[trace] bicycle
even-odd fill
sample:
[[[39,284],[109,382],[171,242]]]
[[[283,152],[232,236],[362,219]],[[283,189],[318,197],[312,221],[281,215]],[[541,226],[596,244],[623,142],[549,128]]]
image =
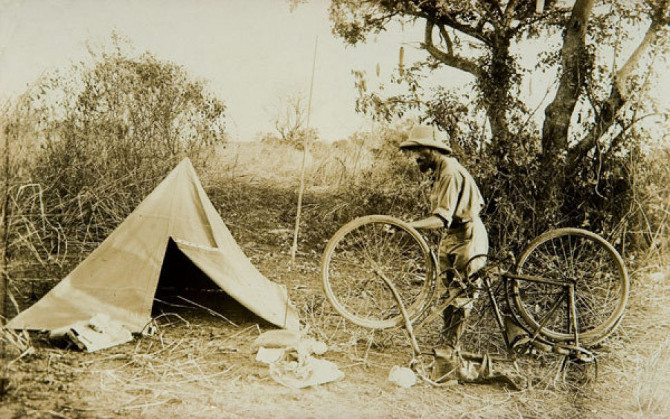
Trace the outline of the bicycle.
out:
[[[498,266],[486,267],[479,273],[482,285],[474,286],[472,282],[461,281],[461,290],[437,305],[436,292],[440,273],[437,257],[423,236],[407,223],[393,217],[382,215],[370,215],[355,219],[344,225],[329,240],[322,257],[321,268],[324,293],[338,314],[356,325],[373,329],[385,329],[406,326],[415,356],[422,353],[412,331],[437,318],[447,306],[463,295],[478,291],[487,293],[498,328],[506,345],[509,360],[514,360],[516,355],[536,351],[553,352],[564,356],[561,366],[562,371],[569,359],[585,363],[596,361],[593,348],[613,333],[622,321],[630,286],[627,271],[620,255],[612,245],[599,235],[579,228],[559,228],[543,233],[528,244],[512,268],[506,271]],[[494,283],[502,284],[509,315],[502,312],[501,305],[493,291]],[[525,333],[511,338],[514,327],[521,328]]]

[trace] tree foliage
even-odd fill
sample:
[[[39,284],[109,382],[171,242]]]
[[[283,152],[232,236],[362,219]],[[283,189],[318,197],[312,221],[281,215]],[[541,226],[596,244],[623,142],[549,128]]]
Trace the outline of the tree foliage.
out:
[[[352,45],[366,41],[369,36],[387,30],[399,30],[397,23],[424,28],[420,47],[425,53],[425,60],[408,64],[401,62],[392,77],[391,84],[404,86],[404,91],[394,94],[368,89],[365,73],[356,72],[356,84],[359,90],[358,109],[386,122],[412,111],[426,121],[437,125],[450,134],[452,144],[462,149],[464,158],[477,166],[491,198],[489,212],[496,215],[503,204],[507,207],[500,222],[515,213],[525,225],[541,216],[547,223],[538,223],[538,228],[564,223],[580,223],[600,231],[626,212],[620,201],[629,198],[633,184],[630,163],[631,153],[639,157],[644,134],[638,122],[658,112],[644,97],[654,70],[653,63],[664,60],[669,49],[670,4],[668,0],[613,1],[577,0],[572,1],[462,0],[333,0],[330,9],[333,32]],[[556,74],[540,107],[531,106],[524,84],[532,73]],[[460,88],[436,85],[426,81],[448,71],[458,71],[468,75],[471,82]],[[529,48],[534,51],[535,62],[528,66]],[[523,198],[501,197],[511,192]]]

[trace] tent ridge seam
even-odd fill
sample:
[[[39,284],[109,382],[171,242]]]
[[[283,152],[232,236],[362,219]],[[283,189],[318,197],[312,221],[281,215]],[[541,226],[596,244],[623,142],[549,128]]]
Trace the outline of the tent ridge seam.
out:
[[[220,249],[217,247],[212,247],[188,241],[174,237],[171,236],[172,240],[176,241],[175,242],[175,243],[185,245],[191,247],[214,252],[220,252]]]

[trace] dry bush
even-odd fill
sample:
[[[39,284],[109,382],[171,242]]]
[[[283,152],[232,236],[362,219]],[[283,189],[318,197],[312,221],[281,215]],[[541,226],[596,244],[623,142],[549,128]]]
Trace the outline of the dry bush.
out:
[[[489,231],[492,257],[497,260],[509,252],[518,254],[525,245],[540,233],[559,226],[575,226],[593,230],[612,242],[626,259],[640,249],[658,254],[667,253],[669,210],[670,191],[667,186],[670,181],[667,165],[659,164],[668,158],[668,150],[642,157],[623,157],[616,161],[618,173],[600,181],[600,190],[591,184],[576,183],[563,191],[561,196],[552,195],[542,196],[542,190],[553,177],[525,149],[511,150],[507,167],[501,167],[482,150],[471,150],[464,146],[456,146],[456,155],[474,175],[486,199],[486,205],[482,215]],[[314,143],[305,158],[306,189],[304,203],[302,234],[306,245],[318,250],[339,226],[357,216],[377,213],[394,215],[406,219],[414,219],[426,214],[428,186],[411,162],[400,154],[396,146],[404,137],[404,130],[385,129],[373,134],[360,135],[330,144]],[[269,199],[268,217],[274,218],[269,229],[291,229],[294,222],[298,188],[304,154],[290,146],[277,143],[241,143],[216,153],[220,166],[209,174],[210,186],[220,192],[229,189],[244,189],[238,197],[255,203],[253,188]],[[233,204],[221,203],[227,209],[231,204],[241,209],[247,203],[238,201]],[[591,195],[607,192],[612,193],[593,200]],[[261,210],[250,206],[249,211]]]
[[[334,231],[346,222],[358,216],[373,214],[392,214],[403,218],[416,217],[424,212],[426,203],[424,188],[417,188],[420,184],[418,172],[407,159],[399,159],[398,149],[374,139],[354,139],[331,144],[314,143],[306,155],[287,144],[277,143],[232,143],[218,149],[214,160],[219,162],[217,167],[212,166],[201,176],[211,198],[232,230],[246,241],[259,241],[247,233],[252,230],[270,240],[268,244],[281,245],[288,242],[294,226],[301,172],[304,157],[306,188],[303,204],[300,250],[320,250]],[[284,231],[279,234],[264,234],[269,231]],[[392,131],[383,135],[400,135]],[[388,157],[393,153],[394,159]]]
[[[620,236],[629,237],[628,241],[632,247],[631,251],[642,250],[645,259],[657,259],[661,265],[669,265],[670,261],[666,258],[670,253],[668,245],[670,241],[670,167],[667,163],[670,159],[670,148],[664,148],[645,156],[639,160],[630,162],[629,170],[632,174],[633,192],[630,198],[627,202],[628,210],[617,226],[616,231],[620,232]]]
[[[113,35],[111,48],[91,53],[91,60],[44,76],[28,88],[26,92],[2,109],[2,129],[0,133],[1,171],[5,180],[3,187],[3,252],[6,257],[14,294],[34,298],[45,291],[20,280],[35,278],[60,278],[104,239],[184,156],[189,156],[198,165],[206,165],[210,147],[224,142],[225,105],[206,90],[204,83],[190,79],[184,69],[172,63],[158,60],[149,53],[137,55]]]

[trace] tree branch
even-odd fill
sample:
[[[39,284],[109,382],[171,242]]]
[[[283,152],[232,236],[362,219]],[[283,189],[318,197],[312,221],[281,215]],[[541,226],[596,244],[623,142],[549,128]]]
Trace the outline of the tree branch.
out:
[[[417,4],[418,11],[407,13],[418,18],[422,18],[435,24],[445,25],[461,32],[466,35],[478,40],[487,45],[491,45],[491,41],[482,31],[477,29],[477,26],[473,27],[466,24],[461,23],[453,17],[425,4]]]
[[[518,0],[510,0],[504,12],[505,19],[508,23],[511,19],[514,13],[517,3]]]
[[[570,13],[570,9],[558,9],[547,12],[546,10],[543,14],[534,14],[530,17],[525,19],[520,19],[519,23],[515,26],[510,29],[516,34],[525,29],[533,26],[539,22],[546,21],[552,22],[554,19],[558,19],[567,14]]]
[[[503,11],[502,11],[498,2],[494,0],[478,0],[484,10],[486,10],[491,17],[490,23],[498,30],[503,29],[506,25]],[[477,27],[477,31],[482,33],[482,29],[488,21],[483,18]]]
[[[442,37],[447,45],[447,53],[452,56],[454,55],[453,44],[451,38],[445,28],[444,25],[438,25],[438,28]],[[432,38],[432,30],[431,32],[431,40]]]
[[[449,53],[446,53],[435,46],[433,42],[432,35],[434,24],[431,20],[426,20],[424,42],[421,46],[432,56],[444,64],[461,70],[469,73],[478,78],[481,76],[481,70],[479,65],[474,61],[470,60],[454,55],[453,49],[448,42]],[[439,27],[442,34],[449,36],[448,35],[441,24]]]
[[[630,98],[630,91],[627,83],[633,72],[640,66],[642,59],[653,47],[661,37],[666,26],[670,24],[665,16],[670,0],[663,0],[657,12],[653,15],[651,24],[647,30],[643,39],[622,67],[615,73],[609,97],[601,103],[600,111],[596,113],[595,123],[593,129],[574,146],[569,151],[569,161],[573,162],[593,148],[601,137],[615,123],[617,114]]]
[[[614,78],[614,87],[619,91],[621,96],[625,100],[629,99],[630,93],[627,83],[626,83],[634,70],[637,69],[643,56],[647,53],[659,38],[663,25],[659,20],[653,20],[643,39],[631,55],[626,62],[616,74]]]

